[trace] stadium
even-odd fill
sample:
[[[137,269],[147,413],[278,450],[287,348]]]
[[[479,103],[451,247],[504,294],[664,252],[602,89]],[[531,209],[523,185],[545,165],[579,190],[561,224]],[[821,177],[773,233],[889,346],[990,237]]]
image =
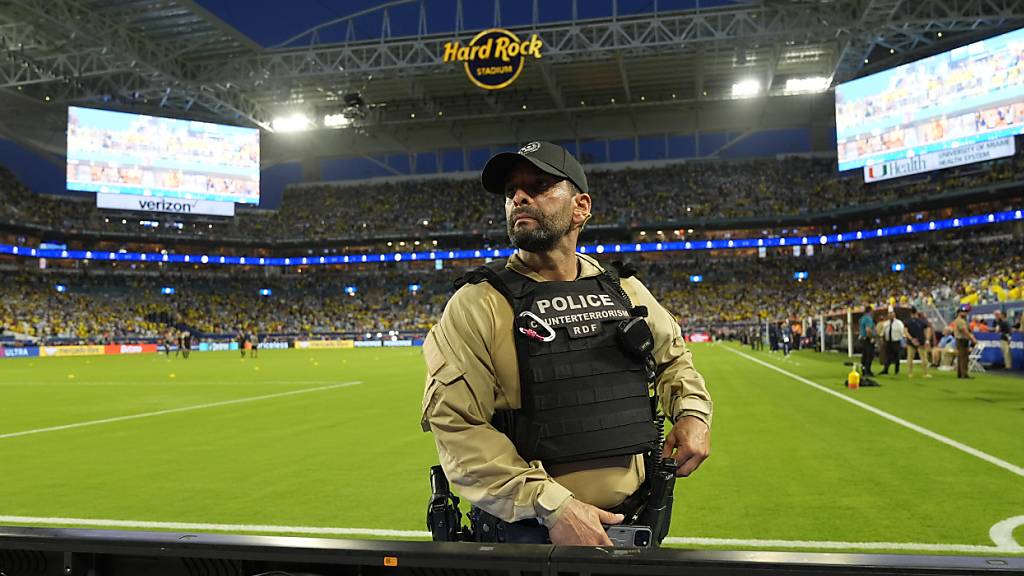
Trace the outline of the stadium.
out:
[[[0,576],[57,574],[654,573],[728,573],[965,574],[1024,571],[1024,150],[1024,2],[1017,0],[493,0],[296,0],[287,3],[222,0],[0,0]],[[651,459],[685,420],[709,430],[696,470],[671,479],[663,542],[620,548],[564,546],[556,529],[571,501],[588,507],[584,453],[619,458],[634,477],[621,506],[645,489],[643,514],[655,509]],[[548,227],[544,197],[564,188],[574,203],[569,256],[576,275],[549,284],[520,271],[531,291],[568,290],[537,308],[499,280],[534,262],[525,231]],[[504,520],[483,493],[486,449],[460,460],[451,446],[479,444],[483,428],[514,450],[519,473],[571,494],[549,510],[537,495]],[[614,421],[625,444],[627,410],[608,407],[614,378],[644,380],[659,434],[650,453],[583,451]],[[608,302],[610,318],[647,318],[655,350],[634,357],[625,321],[606,334],[576,339],[578,314],[564,331],[542,314],[551,303],[563,312]],[[566,420],[537,424],[536,459],[498,418],[542,418],[506,397],[505,362],[537,407],[553,397]],[[438,407],[462,382],[483,416],[463,431]],[[504,539],[525,521],[551,537],[542,543],[480,538],[481,511],[494,515]],[[517,313],[485,318],[484,353],[468,337],[476,311],[494,302]],[[427,502],[473,526],[475,542],[437,542],[460,526],[427,514]],[[581,389],[542,397],[539,383],[547,372]],[[447,498],[429,473],[440,462],[458,499]],[[511,157],[495,191],[481,178]],[[512,502],[511,487],[495,483],[487,497]],[[548,441],[571,454],[566,463],[537,447]],[[555,423],[573,442],[556,443]]]

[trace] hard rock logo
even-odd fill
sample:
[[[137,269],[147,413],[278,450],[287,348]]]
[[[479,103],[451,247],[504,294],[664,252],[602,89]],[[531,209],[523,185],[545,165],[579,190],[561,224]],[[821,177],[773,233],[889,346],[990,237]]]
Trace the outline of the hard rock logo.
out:
[[[526,40],[521,40],[511,31],[496,28],[480,32],[466,46],[458,41],[444,43],[443,62],[463,62],[467,76],[476,85],[483,89],[494,90],[505,88],[515,81],[523,70],[527,57],[542,58],[541,50],[543,43],[535,33]]]

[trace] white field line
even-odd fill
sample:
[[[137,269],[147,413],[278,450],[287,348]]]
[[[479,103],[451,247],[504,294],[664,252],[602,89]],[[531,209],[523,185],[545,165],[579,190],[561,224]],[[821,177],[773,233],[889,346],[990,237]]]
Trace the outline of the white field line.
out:
[[[29,524],[35,526],[58,525],[74,526],[130,528],[135,529],[160,529],[184,531],[201,531],[267,533],[282,534],[286,533],[324,535],[359,535],[404,538],[431,538],[431,532],[424,531],[380,529],[261,525],[204,523],[164,522],[125,520],[47,517],[5,516],[0,515],[0,523]]]
[[[230,382],[218,381],[195,381],[153,380],[145,382],[129,381],[101,381],[79,380],[56,380],[52,381],[10,382],[0,382],[0,388],[18,386],[32,387],[37,386],[41,387],[50,386],[69,386],[73,387],[88,386],[130,386],[140,388],[158,385],[164,385],[178,387],[203,386],[222,386],[237,387],[259,385],[306,385],[325,384],[325,380],[309,380],[305,381],[293,380],[276,380],[241,382],[234,381]]]
[[[9,433],[0,434],[0,440],[10,438],[42,433],[58,431],[151,417],[224,406],[253,402],[334,389],[356,385],[362,383],[359,381],[350,381],[336,384],[244,398],[196,405],[130,415],[81,422]]]
[[[56,525],[82,527],[149,529],[243,533],[300,534],[324,536],[366,536],[404,538],[430,538],[430,532],[413,530],[264,525],[170,522],[51,517],[0,516],[0,524],[27,524],[35,526],[49,526]],[[889,550],[996,553],[1021,551],[1020,547],[948,544],[820,541],[670,537],[665,540],[665,544],[766,548],[861,550]]]
[[[781,368],[728,346],[724,346],[723,349],[746,358],[751,361],[778,372],[802,383],[810,386],[902,426],[926,436],[1011,472],[1024,478],[1024,468],[1011,463],[940,434],[916,424],[852,398]]]
[[[1002,548],[1010,551],[1019,552],[1024,552],[1024,547],[1017,543],[1013,536],[1014,530],[1018,527],[1024,525],[1024,515],[1009,518],[998,523],[991,528],[989,534],[993,541]]]

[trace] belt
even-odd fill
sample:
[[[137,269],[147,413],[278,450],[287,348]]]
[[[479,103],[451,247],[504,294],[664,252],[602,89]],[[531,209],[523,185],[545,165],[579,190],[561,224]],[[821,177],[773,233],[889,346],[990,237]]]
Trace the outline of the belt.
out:
[[[472,533],[475,541],[482,542],[514,543],[525,544],[549,544],[550,541],[547,528],[540,524],[538,519],[528,519],[515,522],[506,522],[473,505],[469,513]]]
[[[551,544],[547,528],[541,524],[539,519],[534,518],[513,522],[507,522],[473,505],[468,515],[471,523],[471,529],[475,541],[482,542],[516,543],[523,544]],[[640,494],[642,489],[627,498],[620,504],[607,510],[612,513],[622,513],[627,520],[623,524],[628,524],[631,517],[636,514],[641,499]]]

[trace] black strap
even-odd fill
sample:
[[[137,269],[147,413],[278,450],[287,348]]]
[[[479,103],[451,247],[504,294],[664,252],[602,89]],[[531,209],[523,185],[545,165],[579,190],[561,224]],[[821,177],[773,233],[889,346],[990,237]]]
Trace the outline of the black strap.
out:
[[[514,309],[515,294],[521,294],[526,283],[532,281],[506,268],[507,260],[493,261],[470,271],[455,281],[454,287],[456,291],[466,284],[476,284],[486,281],[502,294]]]
[[[507,301],[514,312],[516,308],[515,300],[525,292],[527,285],[535,281],[507,268],[508,259],[491,261],[470,271],[454,282],[455,291],[468,283],[476,284],[487,280]],[[628,278],[636,275],[637,269],[631,264],[620,261],[613,261],[610,266],[604,269],[602,275],[613,287],[623,300],[632,315],[636,316],[647,317],[649,311],[643,306],[634,307],[632,301],[621,287],[620,278]],[[501,431],[513,439],[516,432],[514,410],[497,410],[493,423]],[[513,337],[517,358],[517,365],[521,368],[530,364],[526,347],[521,345]],[[654,420],[659,421],[658,413],[659,401],[656,387],[652,379],[651,413]],[[653,356],[648,355],[648,362],[653,363]],[[527,378],[525,374],[520,374],[521,379]]]
[[[639,270],[631,263],[617,260],[611,262],[611,269],[613,269],[619,278],[629,278],[635,276]]]
[[[506,300],[514,312],[516,308],[514,294],[521,294],[525,287],[525,283],[533,281],[507,269],[507,260],[493,261],[470,271],[455,281],[456,290],[468,283],[476,284],[486,281],[494,287]],[[518,433],[516,419],[515,410],[496,410],[492,419],[492,424],[501,432],[514,441]],[[528,364],[528,360],[526,347],[516,341],[513,336],[513,344],[517,359],[517,368]]]

